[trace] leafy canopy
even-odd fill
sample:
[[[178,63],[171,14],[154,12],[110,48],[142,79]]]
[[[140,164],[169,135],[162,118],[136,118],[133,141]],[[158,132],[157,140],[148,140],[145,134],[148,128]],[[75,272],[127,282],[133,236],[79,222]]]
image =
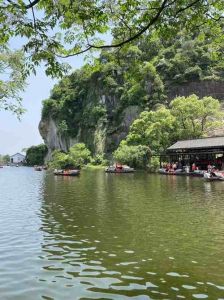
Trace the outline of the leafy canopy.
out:
[[[27,149],[26,150],[26,161],[27,165],[33,166],[34,165],[42,165],[44,164],[44,160],[47,153],[47,149],[46,145],[42,144],[36,146],[32,146]]]
[[[75,167],[77,168],[81,168],[91,160],[91,153],[86,147],[84,143],[78,143],[76,144],[70,148],[68,153],[64,153],[58,150],[55,150],[52,155],[52,159],[49,164],[51,168],[57,168],[57,169],[61,168],[63,169]]]
[[[61,134],[73,137],[77,136],[79,128],[95,129],[100,122],[110,131],[119,126],[120,118],[122,112],[127,107],[133,105],[137,105],[143,110],[149,110],[154,109],[156,104],[166,104],[170,89],[176,86],[190,81],[217,80],[222,81],[224,78],[224,61],[222,60],[224,45],[214,43],[211,32],[205,32],[201,31],[196,34],[189,34],[183,30],[174,37],[164,41],[163,39],[155,34],[152,36],[144,36],[139,43],[125,45],[119,52],[113,51],[103,50],[98,58],[91,64],[87,64],[70,75],[63,78],[53,89],[49,98],[44,100],[42,114],[43,119],[50,117],[56,120]],[[115,99],[114,104],[110,99]]]
[[[69,149],[69,156],[74,166],[79,167],[81,167],[88,163],[91,159],[91,153],[86,147],[84,143],[77,143]]]
[[[172,101],[170,106],[172,115],[176,118],[176,123],[178,126],[178,134],[180,138],[198,138],[206,134],[217,127],[220,127],[222,123],[221,120],[223,113],[219,110],[221,110],[221,106],[219,101],[211,97],[204,97],[200,100],[196,95],[192,95],[188,97],[178,97]]]
[[[142,168],[145,167],[148,161],[150,152],[149,147],[148,147],[144,145],[128,145],[124,142],[121,142],[120,146],[119,147],[113,154],[114,157],[116,161],[121,162],[119,163],[127,164],[133,167],[138,167]]]
[[[203,0],[140,0],[136,1],[130,0],[125,1],[115,0],[86,0],[80,1],[60,0],[56,1],[48,0],[33,0],[28,1],[0,0],[0,42],[3,44],[8,43],[12,37],[22,37],[24,42],[23,47],[29,58],[28,64],[30,71],[43,60],[46,66],[46,71],[48,75],[60,75],[66,70],[66,66],[61,63],[60,58],[71,56],[86,52],[90,50],[115,47],[113,48],[118,48],[130,42],[134,41],[146,33],[152,33],[155,29],[159,35],[168,38],[176,35],[177,32],[184,28],[189,32],[202,28],[211,30],[218,39],[222,39],[223,13],[223,0],[215,0],[211,1]],[[108,34],[113,36],[113,41],[107,44]]]
[[[130,132],[124,141],[121,142],[119,147],[114,153],[114,157],[119,160],[124,157],[126,163],[131,162],[132,164],[135,157],[134,146],[137,152],[138,147],[145,146],[153,153],[159,153],[165,151],[167,147],[179,139],[199,138],[206,135],[213,130],[222,126],[224,116],[221,110],[221,106],[218,100],[211,97],[204,97],[200,100],[195,94],[187,97],[178,97],[171,101],[169,108],[165,108],[164,106],[159,107],[156,111],[146,111],[142,112],[139,118],[134,121],[130,128]]]
[[[24,54],[20,51],[11,51],[5,47],[1,46],[0,42],[0,110],[5,109],[3,110],[8,110],[15,113],[19,118],[24,111],[21,105],[22,97],[21,99],[20,93],[24,90],[25,86],[25,75],[23,71],[24,65]]]
[[[112,48],[117,49],[116,54],[119,55],[120,48],[132,42],[129,52],[129,59],[138,60],[142,50],[135,46],[141,42],[140,37],[147,36],[151,44],[155,44],[155,39],[159,37],[163,42],[171,39],[185,28],[186,34],[197,34],[202,31],[201,40],[204,32],[208,32],[217,46],[223,42],[223,24],[224,9],[223,0],[150,0],[127,1],[113,0],[85,0],[81,1],[59,0],[55,1],[51,0],[0,0],[0,47],[7,47],[14,38],[19,39],[22,45],[21,49],[26,61],[17,60],[17,66],[13,65],[11,69],[16,70],[18,76],[13,76],[14,80],[0,82],[0,108],[12,110],[19,116],[22,111],[20,103],[19,93],[24,87],[24,79],[22,75],[27,76],[36,70],[37,65],[44,64],[47,75],[60,77],[70,69],[63,59],[89,51]],[[200,77],[203,66],[191,66],[184,68],[182,61],[188,66],[188,62],[184,58],[185,56],[180,53],[175,56],[175,67],[170,66],[166,56],[161,65],[161,69],[167,69],[170,78],[172,78],[171,72],[178,69],[180,74],[185,73],[184,78]],[[125,87],[124,99],[128,99],[132,103],[138,98],[144,101],[148,101],[147,95],[142,87],[142,83],[137,80],[131,81],[130,76]],[[153,99],[161,99],[163,95],[163,85],[160,77],[156,75],[153,84]],[[116,82],[112,76],[106,76],[105,81],[106,86],[116,87]],[[11,64],[12,58],[11,54],[7,53],[6,57],[0,57],[0,63],[7,61]],[[141,75],[142,70],[136,68],[137,73]],[[149,73],[153,73],[154,68],[150,67]],[[183,79],[181,74],[176,80]],[[18,67],[22,71],[18,74]]]

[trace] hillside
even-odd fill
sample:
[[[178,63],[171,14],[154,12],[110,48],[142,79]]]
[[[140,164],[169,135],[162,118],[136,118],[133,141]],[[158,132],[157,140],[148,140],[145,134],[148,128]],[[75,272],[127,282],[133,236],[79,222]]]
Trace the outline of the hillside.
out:
[[[122,139],[126,137],[131,124],[143,110],[151,110],[160,104],[168,105],[170,100],[179,95],[187,96],[193,93],[199,96],[212,96],[220,100],[224,100],[224,64],[221,59],[222,47],[216,45],[208,34],[203,33],[190,37],[181,32],[174,40],[165,41],[160,39],[156,36],[146,37],[137,44],[133,45],[128,45],[121,49],[112,51],[102,51],[100,57],[91,64],[87,64],[82,68],[63,78],[53,89],[49,98],[43,101],[42,118],[39,127],[40,132],[49,150],[48,158],[54,149],[60,149],[65,151],[76,142],[84,142],[93,153],[104,153],[108,155],[116,149]]]

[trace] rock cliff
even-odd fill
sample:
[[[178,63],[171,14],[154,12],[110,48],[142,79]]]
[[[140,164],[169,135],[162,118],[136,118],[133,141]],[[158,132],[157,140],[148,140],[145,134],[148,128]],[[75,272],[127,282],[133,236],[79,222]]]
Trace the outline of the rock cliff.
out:
[[[49,98],[43,102],[42,116],[39,127],[40,132],[48,148],[47,160],[49,159],[53,150],[58,149],[66,152],[74,144],[78,142],[84,142],[94,155],[104,153],[108,156],[116,149],[121,140],[125,138],[133,121],[138,117],[141,111],[154,109],[159,104],[168,105],[171,100],[177,96],[187,96],[194,93],[200,97],[211,96],[220,100],[224,100],[224,81],[223,64],[220,58],[223,50],[213,46],[211,37],[205,35],[204,39],[186,36],[181,32],[177,39],[167,42],[164,46],[164,41],[157,39],[151,41],[146,38],[138,44],[125,47],[117,51],[103,51],[98,59],[92,64],[88,64],[70,75],[63,78],[53,89]]]

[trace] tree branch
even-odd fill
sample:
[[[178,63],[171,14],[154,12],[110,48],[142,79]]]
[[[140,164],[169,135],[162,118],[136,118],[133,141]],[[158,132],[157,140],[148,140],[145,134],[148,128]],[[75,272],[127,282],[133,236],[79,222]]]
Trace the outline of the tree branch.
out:
[[[121,42],[114,44],[98,46],[90,44],[89,43],[88,48],[84,49],[84,50],[74,54],[68,55],[70,56],[64,56],[67,57],[74,56],[88,51],[88,50],[92,48],[97,49],[114,48],[118,48],[138,38],[150,28],[159,18],[164,10],[168,7],[178,1],[174,0],[173,1],[169,3],[169,0],[164,0],[162,4],[158,10],[155,16],[151,19],[149,23],[138,32],[134,35],[126,39]],[[192,7],[197,3],[201,1],[202,0],[195,0],[186,6],[181,8],[176,12],[175,16],[176,16],[180,13]]]
[[[190,8],[196,4],[197,3],[201,1],[202,0],[196,0],[194,1],[188,5],[182,8],[181,8],[176,12],[175,17],[180,13]]]
[[[136,39],[140,36],[145,32],[146,32],[148,28],[152,26],[159,18],[163,10],[165,9],[166,5],[166,3],[170,0],[164,0],[156,15],[151,19],[149,23],[138,32],[134,35],[125,40],[124,40],[121,42],[116,44],[106,45],[99,46],[91,45],[88,46],[92,46],[90,47],[98,49],[109,48],[115,48],[119,47]]]
[[[33,2],[29,1],[31,3],[24,6],[26,8],[24,9],[29,9],[33,7],[41,1],[42,0],[34,0]],[[13,5],[18,8],[23,8],[18,4],[16,3],[11,0],[7,0],[7,2],[8,2],[12,5]]]
[[[34,10],[33,6],[32,8],[31,6],[33,18],[35,31],[37,31],[36,20]],[[31,5],[31,1],[29,0],[29,1]]]
[[[78,52],[72,54],[64,55],[56,54],[55,52],[55,56],[61,58],[66,58],[82,54],[88,51],[93,47],[91,46],[90,46],[85,49]]]

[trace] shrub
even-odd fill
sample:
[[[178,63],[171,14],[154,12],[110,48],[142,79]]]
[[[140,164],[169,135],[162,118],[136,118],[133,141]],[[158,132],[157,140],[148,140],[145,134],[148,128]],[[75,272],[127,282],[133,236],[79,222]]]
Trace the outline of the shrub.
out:
[[[113,153],[114,159],[120,163],[127,164],[133,167],[144,168],[147,164],[149,159],[150,151],[148,147],[146,146],[141,145],[135,146],[130,146],[125,143],[121,143],[117,150]]]

